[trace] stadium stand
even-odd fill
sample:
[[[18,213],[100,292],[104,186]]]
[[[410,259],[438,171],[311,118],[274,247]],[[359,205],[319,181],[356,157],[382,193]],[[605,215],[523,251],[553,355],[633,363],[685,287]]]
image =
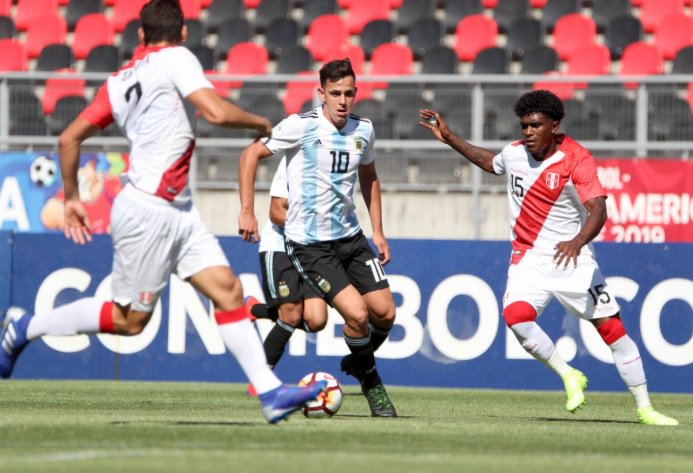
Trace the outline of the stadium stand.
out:
[[[443,45],[437,45],[426,50],[421,61],[421,74],[456,74],[458,71],[458,58],[456,52],[452,49]]]
[[[185,23],[188,32],[186,40],[183,44],[189,48],[202,45],[204,43],[206,35],[205,26],[206,25],[197,19],[186,19]]]
[[[288,50],[299,45],[300,27],[297,21],[290,18],[274,18],[268,25],[265,35],[265,47],[269,54],[271,59],[276,59],[283,55],[284,51]]]
[[[26,71],[28,66],[28,59],[26,51],[23,44],[13,39],[0,39],[0,71],[6,72],[15,71]]]
[[[510,60],[510,55],[507,50],[507,49],[499,47],[490,47],[482,50],[478,53],[473,62],[472,74],[506,74],[509,72]]]
[[[67,6],[65,16],[68,26],[69,31],[74,31],[76,25],[83,16],[91,14],[103,14],[104,11],[103,0],[70,0]]]
[[[96,46],[101,45],[113,45],[113,32],[111,23],[102,13],[90,13],[80,17],[75,26],[72,42],[74,52],[76,59],[85,59],[90,50]]]
[[[115,46],[111,45],[98,45],[91,49],[88,54],[85,61],[84,68],[84,72],[103,72],[107,73],[114,72],[120,67],[122,61],[119,49]]]
[[[14,17],[15,25],[18,31],[26,31],[40,17],[51,15],[58,16],[58,7],[57,0],[18,0]]]
[[[509,26],[506,37],[506,48],[511,52],[513,60],[518,60],[524,57],[526,51],[537,47],[543,45],[544,41],[544,33],[545,29],[540,20],[533,18],[521,18],[516,20]]]
[[[412,73],[413,62],[414,58],[411,49],[405,45],[394,43],[386,43],[377,47],[373,53],[371,60],[371,67],[369,73],[372,75],[408,75]],[[379,82],[374,84],[374,88],[388,88],[388,83]]]
[[[684,12],[684,0],[641,0],[640,11],[640,16],[645,32],[650,33],[654,32],[662,19],[673,14]]]
[[[112,9],[111,16],[114,31],[119,33],[124,31],[129,22],[134,20],[138,20],[139,11],[146,2],[146,0],[115,0],[115,2]]]
[[[655,45],[640,41],[628,45],[624,50],[622,55],[618,72],[619,76],[638,76],[662,74],[664,70],[664,61],[661,49]],[[629,88],[637,87],[637,84],[626,83],[625,86]]]
[[[638,18],[628,15],[614,18],[610,21],[605,30],[604,41],[611,54],[611,58],[616,60],[621,58],[624,48],[630,44],[640,41],[644,38],[644,33],[642,23]]]
[[[0,16],[0,39],[12,39],[16,37],[16,30],[13,19],[8,16]]]
[[[499,28],[499,32],[506,33],[512,23],[519,19],[528,17],[529,15],[530,7],[529,0],[499,0],[493,11],[493,16]]]
[[[213,0],[207,12],[206,24],[209,32],[216,33],[222,23],[228,20],[240,18],[244,18],[245,8],[242,0]]]
[[[404,0],[398,11],[396,22],[400,33],[406,33],[413,24],[421,19],[434,17],[435,5],[435,0]]]
[[[338,8],[336,0],[304,0],[302,9],[302,13],[300,23],[303,31],[307,32],[316,19],[325,15],[338,15]]]
[[[552,71],[558,71],[560,62],[557,52],[551,46],[540,45],[527,50],[525,54],[521,57],[520,72],[522,74],[543,74]]]
[[[591,14],[597,27],[598,33],[603,33],[612,20],[618,17],[631,15],[630,8],[630,0],[593,0]]]
[[[655,30],[653,44],[661,50],[665,60],[669,60],[673,59],[678,51],[683,47],[693,44],[693,19],[688,15],[681,13],[676,13],[663,18]]]
[[[12,6],[13,0],[0,0],[0,16],[4,16],[8,17],[11,16],[12,10]]]
[[[282,49],[276,59],[276,73],[283,74],[294,74],[312,69],[313,65],[313,60],[312,55],[309,50],[302,46],[298,45],[292,45]]]
[[[563,16],[556,22],[553,33],[553,46],[556,50],[561,60],[569,60],[573,53],[578,49],[584,46],[595,44],[596,40],[596,26],[592,18],[578,13],[574,13]]]
[[[58,99],[52,112],[48,118],[48,130],[50,135],[57,136],[83,111],[87,104],[87,99],[80,95],[64,95]]]
[[[547,29],[547,32],[552,33],[558,20],[567,15],[580,12],[581,6],[581,0],[548,0],[543,9],[542,16],[542,20]]]
[[[243,43],[250,42],[253,36],[253,29],[249,21],[243,18],[229,18],[219,23],[217,30],[217,40],[214,49],[215,56],[219,59],[226,59],[229,50],[238,44]]]
[[[671,72],[673,74],[689,74],[693,73],[693,46],[687,46],[680,49],[676,54],[673,61]]]
[[[433,17],[424,17],[413,22],[410,26],[407,32],[407,43],[414,55],[415,59],[421,59],[426,52],[431,48],[440,45],[443,39],[444,31],[444,26],[440,21]]]
[[[256,30],[260,32],[265,32],[272,20],[279,18],[289,18],[289,0],[263,0],[257,5],[255,19],[254,21]]]
[[[64,77],[73,71],[65,71],[66,74],[58,77],[52,77],[46,80],[43,95],[41,101],[42,107],[44,114],[49,115],[53,114],[58,102],[62,97],[69,96],[77,96],[84,97],[85,93],[85,88],[86,80],[75,77]]]
[[[347,27],[350,34],[360,34],[366,24],[372,20],[383,19],[389,19],[390,7],[389,0],[350,0],[349,6],[347,11],[346,20]]]
[[[457,52],[458,56],[461,61],[473,61],[479,51],[488,47],[493,47],[497,45],[498,37],[498,27],[494,19],[481,15],[471,15],[462,19],[458,24],[456,29],[453,49]]]
[[[121,55],[126,59],[131,59],[133,52],[139,43],[138,34],[139,24],[139,20],[132,20],[127,23],[121,35],[120,46]]]
[[[375,49],[382,44],[393,42],[396,35],[396,28],[393,22],[387,19],[378,19],[367,22],[360,35],[360,45],[364,51],[367,59],[370,59]]]
[[[69,69],[74,68],[75,56],[70,46],[63,44],[51,44],[43,48],[40,53],[35,66],[35,71],[53,71],[63,69]]]
[[[444,0],[443,9],[445,12],[444,22],[448,33],[454,33],[459,22],[464,18],[468,16],[482,14],[483,12],[483,8],[481,0]]]
[[[64,18],[56,14],[47,15],[36,17],[27,29],[25,43],[27,54],[30,59],[34,59],[38,57],[41,51],[45,46],[53,44],[64,44],[67,36],[67,25]]]
[[[191,52],[197,57],[205,71],[215,71],[216,67],[216,58],[213,49],[205,45],[198,44],[194,46],[190,47]]]
[[[346,46],[349,42],[349,35],[345,24],[341,17],[335,14],[326,14],[318,17],[313,20],[308,29],[306,40],[306,46],[312,54],[314,59],[321,62],[331,51],[338,50]]]

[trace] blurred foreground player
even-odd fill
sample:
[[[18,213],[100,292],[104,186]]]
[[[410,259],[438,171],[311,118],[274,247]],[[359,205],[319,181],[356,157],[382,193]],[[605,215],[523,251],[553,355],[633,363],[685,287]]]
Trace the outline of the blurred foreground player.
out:
[[[190,283],[213,302],[221,337],[259,393],[263,415],[271,424],[283,419],[324,390],[324,383],[303,388],[284,386],[266,364],[261,342],[244,306],[240,281],[233,272],[217,240],[206,228],[191,200],[188,174],[195,144],[192,125],[196,108],[211,123],[226,127],[255,129],[261,137],[270,134],[271,124],[266,118],[249,113],[220,98],[203,73],[200,63],[189,50],[180,45],[188,35],[178,0],[153,0],[144,5],[140,13],[140,46],[127,66],[111,76],[99,90],[94,100],[60,135],[59,150],[64,188],[65,236],[81,245],[91,240],[91,227],[83,204],[80,200],[77,178],[81,143],[115,120],[130,143],[130,169],[124,189],[117,195],[112,208],[111,224],[114,249],[112,276],[112,301],[104,302],[95,298],[84,298],[46,312],[33,315],[20,313],[6,318],[0,342],[0,374],[4,379],[11,375],[16,359],[29,342],[42,336],[105,333],[136,335],[144,329],[172,272]]]
[[[611,350],[617,370],[634,398],[640,423],[665,426],[678,425],[677,421],[654,410],[649,398],[643,365],[637,346],[627,334],[621,321],[619,304],[611,295],[600,271],[590,242],[598,235],[606,220],[606,195],[598,179],[594,159],[588,151],[566,135],[557,133],[564,114],[563,102],[550,91],[538,90],[523,94],[513,107],[525,139],[508,144],[497,154],[471,144],[452,133],[444,119],[436,111],[420,110],[421,125],[428,129],[441,141],[487,172],[507,176],[511,223],[512,250],[506,290],[503,302],[503,317],[525,350],[561,376],[567,395],[566,409],[574,413],[585,404],[584,392],[588,383],[586,376],[566,363],[557,352],[553,343],[535,321],[553,297],[574,314],[592,323]]]

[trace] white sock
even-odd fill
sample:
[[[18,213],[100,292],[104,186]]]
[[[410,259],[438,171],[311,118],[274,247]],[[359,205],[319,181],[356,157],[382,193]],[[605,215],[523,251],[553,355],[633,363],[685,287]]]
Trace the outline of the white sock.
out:
[[[62,306],[58,307],[46,312],[35,314],[31,319],[27,327],[27,338],[31,341],[44,335],[65,336],[80,334],[93,334],[99,332],[100,324],[100,314],[104,301],[94,298],[83,298]]]
[[[555,345],[539,325],[535,322],[524,322],[515,324],[510,327],[523,348],[535,358],[545,364],[554,371],[561,376],[571,369],[569,365],[565,362],[555,349]]]
[[[569,371],[572,369],[563,359],[555,349],[551,356],[547,361],[546,364],[558,374],[562,377]]]
[[[236,359],[258,394],[262,394],[281,386],[281,382],[267,364],[266,358],[263,346],[259,336],[249,319],[243,319],[239,321],[219,325],[220,334],[226,346]]]
[[[616,367],[620,376],[633,395],[638,408],[651,405],[647,391],[646,378],[641,357],[637,346],[634,342],[628,335],[625,335],[610,345]]]

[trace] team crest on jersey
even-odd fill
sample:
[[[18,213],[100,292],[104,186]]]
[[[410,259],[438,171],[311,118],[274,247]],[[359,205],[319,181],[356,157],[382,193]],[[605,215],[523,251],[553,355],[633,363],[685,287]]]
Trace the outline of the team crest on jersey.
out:
[[[289,296],[290,292],[290,290],[288,286],[285,281],[279,281],[278,285],[278,289],[279,295],[283,298],[285,298]]]
[[[146,304],[151,304],[153,301],[153,293],[149,291],[144,291],[140,293],[139,298],[141,303]]]
[[[558,188],[560,183],[560,175],[557,173],[552,172],[548,172],[545,177],[545,181],[548,188],[552,190],[554,190]]]
[[[355,149],[358,151],[363,151],[364,147],[364,145],[363,140],[359,137],[355,137],[354,140]]]
[[[321,276],[319,276],[316,280],[318,286],[322,292],[326,294],[330,291],[331,287],[331,283]]]

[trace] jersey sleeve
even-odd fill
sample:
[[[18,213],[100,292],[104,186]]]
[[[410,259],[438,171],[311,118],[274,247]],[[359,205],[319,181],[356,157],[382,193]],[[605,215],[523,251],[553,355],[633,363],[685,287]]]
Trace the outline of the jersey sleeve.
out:
[[[205,76],[201,64],[194,54],[184,47],[177,47],[171,52],[176,55],[173,60],[168,63],[171,64],[170,77],[182,97],[186,97],[197,90],[204,88],[213,88],[212,84]]]
[[[375,141],[375,132],[373,127],[370,128],[370,134],[363,157],[361,161],[361,165],[366,165],[370,164],[374,162],[376,157],[375,146],[374,147]]]
[[[79,117],[100,128],[100,129],[104,129],[114,121],[112,110],[108,94],[108,81],[106,81],[99,89],[91,103],[80,113]]]
[[[288,189],[286,167],[286,157],[282,157],[278,167],[271,184],[270,191],[270,197],[276,197],[281,198],[288,199]]]
[[[506,173],[505,166],[505,162],[503,158],[503,151],[502,151],[493,157],[492,163],[494,172],[496,175],[503,175]]]
[[[274,154],[278,152],[294,148],[298,146],[303,135],[304,129],[304,120],[297,115],[293,114],[283,120],[274,127],[271,133],[271,136],[262,140],[263,144]]]
[[[594,159],[589,153],[584,153],[578,160],[576,166],[572,169],[571,178],[582,203],[596,197],[607,196],[598,178],[596,166]]]

